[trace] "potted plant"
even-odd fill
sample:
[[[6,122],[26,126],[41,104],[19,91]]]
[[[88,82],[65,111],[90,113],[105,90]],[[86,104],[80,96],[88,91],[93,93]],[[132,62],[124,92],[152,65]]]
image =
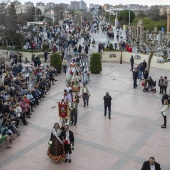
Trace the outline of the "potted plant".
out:
[[[54,67],[57,71],[57,73],[61,73],[62,67],[62,61],[60,53],[53,53],[51,56],[50,65]]]
[[[90,59],[90,67],[91,73],[99,74],[102,70],[102,66],[100,53],[93,53]]]

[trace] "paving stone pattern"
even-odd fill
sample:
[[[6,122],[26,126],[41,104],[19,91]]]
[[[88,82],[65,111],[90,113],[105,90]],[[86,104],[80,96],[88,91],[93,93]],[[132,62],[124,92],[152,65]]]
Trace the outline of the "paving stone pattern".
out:
[[[40,106],[36,107],[31,119],[29,121],[30,123],[27,127],[20,125],[20,128],[22,132],[21,136],[17,137],[13,143],[11,149],[1,151],[0,156],[0,169],[5,170],[54,170],[58,169],[65,170],[134,170],[140,170],[143,162],[151,156],[155,157],[157,162],[161,164],[162,170],[170,170],[170,116],[168,116],[168,124],[167,129],[160,129],[162,122],[163,124],[163,119],[160,113],[161,106],[161,95],[158,93],[147,92],[147,93],[142,92],[141,81],[138,81],[138,88],[133,90],[132,81],[132,76],[130,71],[130,65],[126,63],[121,64],[109,62],[111,63],[103,63],[103,70],[101,74],[97,75],[91,75],[91,81],[88,86],[91,88],[92,94],[89,106],[84,108],[82,100],[80,102],[80,107],[78,117],[78,122],[76,126],[70,126],[70,129],[74,132],[75,138],[75,149],[72,155],[72,164],[62,162],[58,163],[53,163],[47,155],[48,141],[50,137],[50,132],[55,122],[60,122],[58,115],[57,102],[61,100],[63,96],[63,89],[65,85],[65,73],[58,75],[56,85],[52,87],[45,99],[42,102]],[[105,94],[107,90],[112,97],[112,111],[111,120],[104,116],[103,109],[103,97]],[[151,73],[154,79],[158,79],[162,75],[169,75],[169,71],[151,68]],[[56,106],[56,108],[51,108],[52,106]]]

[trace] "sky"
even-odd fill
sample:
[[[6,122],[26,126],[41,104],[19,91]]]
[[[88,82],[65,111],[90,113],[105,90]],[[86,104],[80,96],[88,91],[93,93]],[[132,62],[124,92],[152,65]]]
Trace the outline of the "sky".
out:
[[[129,0],[104,0],[106,1],[100,0],[92,0],[94,1],[88,0],[84,0],[87,4],[88,6],[91,3],[95,4],[99,4],[103,5],[104,2],[106,4],[107,3],[111,5],[126,4],[133,4],[148,5],[148,6],[155,5],[170,5],[170,0],[133,0],[135,1]],[[38,2],[44,2],[45,4],[49,2],[60,3],[70,3],[70,1],[68,0],[17,0],[20,1],[22,3],[30,1],[35,3]],[[75,0],[71,0],[73,1]]]

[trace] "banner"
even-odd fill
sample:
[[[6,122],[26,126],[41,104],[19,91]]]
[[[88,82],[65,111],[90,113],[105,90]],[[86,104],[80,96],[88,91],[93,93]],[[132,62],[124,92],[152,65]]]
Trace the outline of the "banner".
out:
[[[58,105],[59,113],[59,117],[63,118],[67,117],[67,103],[65,102],[59,102]]]

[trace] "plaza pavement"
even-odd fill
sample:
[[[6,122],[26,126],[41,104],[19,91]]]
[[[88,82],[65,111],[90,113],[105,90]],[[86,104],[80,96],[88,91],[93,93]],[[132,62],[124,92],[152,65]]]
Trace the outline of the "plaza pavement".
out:
[[[88,85],[92,92],[89,106],[84,108],[82,100],[80,102],[80,107],[78,117],[78,122],[76,126],[70,126],[70,129],[74,132],[75,138],[75,150],[73,151],[71,164],[62,162],[58,163],[54,163],[47,155],[48,142],[51,130],[55,122],[60,122],[57,109],[57,102],[61,100],[63,96],[63,90],[65,86],[65,74],[63,73],[58,75],[56,85],[52,87],[48,94],[42,102],[40,106],[36,107],[31,119],[27,120],[30,122],[27,127],[20,124],[21,136],[17,137],[12,144],[12,148],[0,151],[0,169],[3,170],[64,170],[140,170],[143,162],[151,156],[155,157],[157,162],[161,164],[162,170],[170,170],[170,117],[168,115],[168,124],[166,129],[161,129],[161,124],[163,123],[163,119],[160,113],[161,106],[161,96],[159,92],[155,93],[149,92],[144,93],[142,90],[141,82],[139,81],[137,90],[132,88],[132,78],[129,63],[124,63],[121,65],[118,63],[108,62],[110,63],[103,63],[103,70],[100,75],[92,74],[91,77],[91,81]],[[103,97],[105,94],[107,90],[112,97],[112,111],[111,120],[104,116],[103,107]],[[154,79],[158,79],[161,75],[169,75],[169,71],[151,68],[151,74]],[[50,108],[56,105],[56,108]]]

